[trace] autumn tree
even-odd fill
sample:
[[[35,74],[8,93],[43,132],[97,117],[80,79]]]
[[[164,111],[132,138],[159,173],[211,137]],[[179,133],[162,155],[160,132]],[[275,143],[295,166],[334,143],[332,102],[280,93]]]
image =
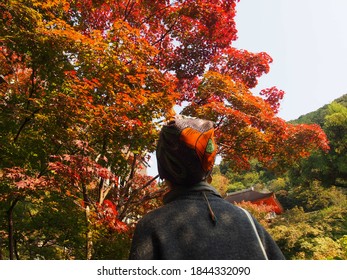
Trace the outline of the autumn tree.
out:
[[[147,195],[146,191],[154,182],[149,178],[140,179],[137,170],[146,166],[145,152],[153,150],[153,143],[157,133],[157,124],[151,120],[159,119],[167,113],[174,103],[175,92],[174,77],[170,74],[163,73],[154,64],[157,49],[140,36],[140,30],[132,26],[120,18],[109,18],[112,22],[109,30],[85,27],[90,15],[84,15],[89,8],[83,1],[71,7],[68,1],[9,1],[1,4],[1,73],[4,78],[5,86],[1,93],[1,156],[2,182],[7,189],[10,213],[18,202],[15,187],[21,186],[20,197],[26,197],[29,189],[34,192],[44,174],[55,173],[55,186],[63,189],[70,188],[69,194],[81,200],[87,214],[90,203],[101,205],[92,209],[99,214],[108,205],[111,210],[118,206],[121,217],[111,212],[111,221],[125,219],[133,201],[140,203],[144,200],[141,195],[150,199],[153,195]],[[102,206],[108,192],[122,186],[121,193],[113,194],[117,202]],[[11,231],[9,235],[9,248],[13,247],[12,236]],[[80,148],[81,143],[91,146],[90,150]],[[90,245],[87,245],[87,258],[91,257]],[[96,187],[98,194],[91,197],[89,192],[93,192]],[[14,258],[12,248],[8,257]],[[69,174],[68,167],[73,168]]]
[[[237,0],[167,0],[153,1],[83,0],[67,1],[9,0],[0,3],[0,160],[0,175],[2,200],[11,214],[20,203],[35,203],[34,192],[59,194],[67,199],[73,198],[85,214],[85,225],[86,258],[93,258],[93,231],[101,221],[110,230],[123,230],[155,205],[152,199],[161,195],[163,190],[155,185],[154,179],[141,172],[148,164],[148,153],[153,151],[161,122],[173,115],[173,105],[188,104],[182,113],[211,119],[216,122],[220,155],[233,163],[235,169],[248,168],[250,160],[256,158],[270,168],[284,167],[318,149],[327,150],[327,141],[321,129],[315,125],[291,125],[276,116],[284,92],[276,88],[264,89],[257,98],[249,91],[256,86],[258,78],[269,71],[271,57],[265,53],[252,53],[234,48],[231,43],[238,38],[234,19]],[[9,258],[14,258],[14,243],[15,221],[8,216],[9,231],[1,231],[2,239],[8,238]]]

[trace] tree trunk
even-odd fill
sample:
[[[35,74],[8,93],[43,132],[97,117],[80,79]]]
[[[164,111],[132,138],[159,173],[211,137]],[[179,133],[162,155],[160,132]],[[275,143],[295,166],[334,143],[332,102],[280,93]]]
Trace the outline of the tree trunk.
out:
[[[87,224],[86,241],[86,258],[87,260],[91,260],[92,259],[93,247],[93,235],[90,220],[90,208],[88,204],[85,209],[86,219]]]
[[[3,260],[4,259],[2,251],[2,239],[0,236],[0,260]]]
[[[14,259],[15,252],[14,243],[14,232],[13,215],[13,211],[15,206],[19,200],[19,198],[17,198],[11,203],[10,207],[7,212],[8,226],[8,234],[9,252],[9,259],[12,260]]]
[[[87,227],[86,234],[86,258],[87,260],[91,260],[92,259],[93,247],[93,236],[91,224],[90,219],[90,201],[88,197],[87,190],[86,186],[83,183],[82,187],[84,204],[85,208],[86,226]]]

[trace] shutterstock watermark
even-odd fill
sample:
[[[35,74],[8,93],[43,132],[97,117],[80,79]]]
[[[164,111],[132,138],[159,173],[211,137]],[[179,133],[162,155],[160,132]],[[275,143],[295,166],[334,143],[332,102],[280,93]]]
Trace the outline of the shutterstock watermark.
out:
[[[110,275],[119,276],[161,276],[159,275],[166,276],[178,276],[182,275],[182,270],[178,268],[165,268],[159,269],[154,266],[147,268],[135,267],[137,268],[126,268],[118,267],[108,268],[104,266],[101,266],[103,267],[97,269],[97,275],[100,276],[106,276]]]

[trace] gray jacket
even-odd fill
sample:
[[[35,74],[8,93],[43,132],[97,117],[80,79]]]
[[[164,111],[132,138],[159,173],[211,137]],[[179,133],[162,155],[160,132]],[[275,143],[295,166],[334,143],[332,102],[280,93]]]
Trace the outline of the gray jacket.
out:
[[[178,189],[169,192],[164,198],[164,205],[144,216],[137,225],[134,234],[129,259],[210,259],[220,260],[224,259],[243,260],[251,260],[264,259],[257,237],[247,216],[241,209],[222,199],[215,189],[206,183],[202,182],[193,187]],[[283,255],[275,242],[262,226],[254,219],[253,219],[266,252],[269,259],[284,259]]]

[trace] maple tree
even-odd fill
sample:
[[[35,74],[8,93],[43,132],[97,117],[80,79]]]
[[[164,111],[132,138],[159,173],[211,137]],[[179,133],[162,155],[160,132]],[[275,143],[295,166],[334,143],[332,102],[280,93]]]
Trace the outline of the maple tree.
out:
[[[0,72],[1,76],[0,99],[0,178],[3,197],[11,211],[24,198],[28,199],[35,191],[58,192],[63,197],[76,199],[86,214],[86,258],[92,258],[93,246],[93,228],[100,223],[113,230],[124,231],[126,226],[157,205],[154,199],[163,193],[163,189],[157,186],[154,179],[140,171],[148,165],[148,153],[153,151],[162,120],[172,116],[174,105],[187,104],[183,112],[188,115],[204,117],[216,122],[220,154],[227,160],[234,162],[235,168],[246,168],[253,157],[272,168],[288,165],[317,149],[327,149],[327,141],[319,126],[291,125],[276,116],[284,92],[275,88],[262,90],[263,97],[255,97],[250,91],[257,83],[258,78],[268,71],[272,58],[265,53],[252,53],[232,48],[232,42],[238,38],[234,19],[237,0],[161,0],[157,1],[79,0],[70,1],[8,0],[0,4]],[[13,236],[10,232],[8,238],[11,244]],[[14,258],[12,247],[9,258]]]

